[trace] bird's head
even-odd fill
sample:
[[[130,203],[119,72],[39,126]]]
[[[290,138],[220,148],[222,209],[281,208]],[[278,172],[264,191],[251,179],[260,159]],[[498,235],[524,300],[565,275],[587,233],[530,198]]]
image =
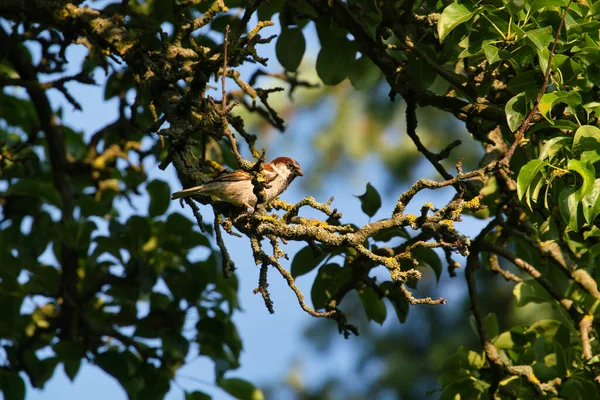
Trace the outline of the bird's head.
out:
[[[304,176],[302,169],[297,161],[291,158],[287,157],[279,157],[270,162],[275,165],[277,169],[281,170],[282,169],[286,169],[295,176]]]

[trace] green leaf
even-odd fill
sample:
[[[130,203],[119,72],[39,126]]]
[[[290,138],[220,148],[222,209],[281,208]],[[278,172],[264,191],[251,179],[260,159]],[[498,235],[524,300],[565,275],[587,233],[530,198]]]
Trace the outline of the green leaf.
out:
[[[377,66],[372,62],[370,58],[363,56],[353,63],[349,75],[350,80],[354,88],[359,91],[365,90],[370,88],[378,82],[381,72]]]
[[[438,36],[441,44],[449,33],[461,24],[470,20],[474,16],[475,12],[469,4],[469,6],[463,3],[453,2],[444,9],[438,20]]]
[[[430,68],[423,59],[422,57],[418,57],[411,53],[410,53],[406,55],[406,57],[408,63],[406,68],[407,76],[407,85],[412,89],[416,91],[423,91],[429,89],[434,83],[437,77],[437,73]],[[435,60],[439,58],[439,55],[427,47],[425,47],[424,52],[429,55],[431,60]]]
[[[239,27],[241,26],[241,21],[236,14],[225,14],[224,15],[220,15],[213,18],[210,26],[211,30],[222,33],[224,33],[228,24],[231,30],[235,31]],[[234,6],[230,3],[230,7]]]
[[[493,313],[489,313],[484,319],[484,324],[489,336],[492,340],[498,336],[499,334],[499,326],[496,314]]]
[[[5,195],[14,195],[29,196],[43,199],[50,204],[60,208],[62,207],[62,199],[52,183],[27,178],[23,178],[10,186]]]
[[[64,360],[63,363],[64,372],[70,380],[72,382],[73,382],[79,371],[81,364],[81,360]]]
[[[533,91],[537,93],[539,89],[541,81],[540,75],[538,71],[528,71],[519,74],[510,80],[507,84],[507,89],[512,93],[516,95],[528,91]]]
[[[96,356],[95,363],[104,371],[115,378],[121,383],[132,377],[136,370],[136,366],[131,363],[129,358],[125,354],[115,350],[109,350]]]
[[[198,391],[193,391],[195,392],[186,392],[185,395],[185,400],[211,400],[212,398],[211,396],[202,392]]]
[[[560,130],[563,131],[573,131],[573,132],[577,130],[579,126],[575,123],[568,120],[555,120],[551,122],[546,120],[538,122],[528,130],[529,135],[542,129],[546,129],[550,128],[554,131]],[[562,134],[564,132],[559,132]]]
[[[582,198],[583,212],[585,220],[588,224],[592,225],[594,220],[600,213],[600,178],[594,180],[593,188]]]
[[[4,396],[4,400],[24,400],[25,398],[26,388],[22,378],[20,377],[18,373],[15,373],[7,371],[0,371],[0,390]]]
[[[545,161],[535,159],[530,161],[524,166],[520,170],[517,181],[517,191],[519,200],[523,200],[522,199],[533,180],[543,167],[549,164]]]
[[[439,400],[474,399],[472,400],[485,398],[481,395],[486,391],[490,384],[482,380],[477,379],[471,376],[470,378],[457,381],[456,380],[447,387],[445,389],[440,395]]]
[[[548,294],[546,290],[540,286],[541,285],[532,279],[530,280],[526,280],[517,284],[513,289],[513,294],[516,299],[516,304],[519,308],[529,303],[536,303],[540,304],[545,303],[552,301],[552,297]]]
[[[529,8],[530,13],[533,14],[533,13],[545,8],[550,7],[565,7],[567,3],[567,1],[563,0],[534,0]]]
[[[0,93],[0,118],[4,119],[9,125],[21,127],[26,131],[33,129],[33,126],[39,126],[39,122],[36,110],[31,101],[15,97],[5,93]],[[26,49],[24,45],[21,49]]]
[[[94,199],[94,197],[87,195],[83,194],[77,199],[77,204],[79,205],[81,212],[82,217],[96,216],[104,216],[108,211],[104,205],[98,201]]]
[[[96,245],[91,257],[97,258],[102,254],[106,253],[110,254],[123,263],[122,255],[119,250],[121,247],[120,245],[122,244],[118,238],[102,236],[98,236],[94,238]]]
[[[361,203],[361,207],[363,212],[370,217],[374,216],[381,206],[381,198],[379,194],[375,188],[369,183],[368,183],[366,187],[366,191],[363,195],[357,196],[354,196],[360,199]]]
[[[505,108],[507,123],[511,131],[514,132],[520,127],[525,118],[527,111],[527,106],[526,97],[524,93],[520,93],[509,100],[506,105]]]
[[[114,73],[110,75],[106,82],[105,86],[104,95],[104,100],[108,100],[118,95],[120,90],[119,85],[120,87],[120,79],[122,75],[118,72],[114,72]]]
[[[200,246],[211,248],[211,245],[206,233],[201,233],[193,230],[194,223],[182,214],[176,212],[169,214],[165,222],[164,229],[159,229],[157,233],[163,246],[174,252],[178,252],[183,249],[189,249]]]
[[[589,365],[598,364],[600,361],[600,354],[598,354],[594,356],[586,363]]]
[[[150,202],[148,212],[149,216],[153,218],[161,215],[165,214],[169,206],[170,202],[170,190],[169,186],[166,182],[159,180],[153,180],[146,186],[146,190],[147,190],[150,196]]]
[[[464,368],[458,368],[456,369],[451,369],[444,372],[439,375],[438,380],[441,387],[444,388],[449,386],[456,382],[462,381],[470,377],[470,371]]]
[[[524,8],[526,4],[526,0],[510,0],[504,2],[509,12],[512,16],[518,16],[518,13]]]
[[[594,184],[595,174],[595,169],[591,162],[583,162],[579,160],[571,159],[568,163],[567,167],[569,171],[574,171],[578,173],[583,178],[583,182],[581,187],[577,193],[577,201],[579,201],[591,191]]]
[[[179,333],[171,332],[170,333],[166,333],[161,336],[163,347],[163,351],[166,356],[170,359],[183,361],[188,353],[189,351],[190,344],[187,339]]]
[[[270,20],[272,16],[280,11],[285,3],[285,0],[270,0],[265,2],[261,2],[258,8],[258,12],[257,13],[259,21],[263,21]]]
[[[336,85],[342,82],[349,74],[352,69],[355,62],[356,49],[352,43],[344,37],[340,38],[331,38],[324,43],[317,57],[316,66],[317,73],[325,85]]]
[[[566,145],[573,139],[568,136],[559,136],[551,139],[545,142],[540,152],[539,156],[539,160],[547,160],[545,159],[551,160],[557,152],[566,147]]]
[[[438,372],[445,372],[455,370],[463,369],[468,367],[468,355],[469,351],[462,346],[460,346],[455,352],[448,357],[443,360]]]
[[[348,31],[339,27],[340,26],[336,23],[329,17],[322,15],[315,23],[318,37],[322,47],[328,47],[333,46],[341,40],[343,40],[346,38]]]
[[[32,376],[31,381],[35,388],[41,389],[49,379],[51,379],[54,372],[58,363],[57,358],[53,357],[46,358],[42,360],[38,359],[32,351],[25,356],[26,360],[27,367],[29,371],[28,375]]]
[[[306,49],[306,42],[301,28],[296,27],[286,28],[282,27],[282,31],[278,38],[276,45],[276,51],[277,57],[281,65],[288,71],[293,72],[297,70],[301,62]]]
[[[433,249],[425,247],[418,247],[412,251],[412,255],[415,259],[428,265],[432,268],[436,276],[436,280],[438,283],[441,276],[442,268],[442,263],[437,253]]]
[[[537,321],[527,328],[527,332],[535,332],[539,336],[543,336],[547,337],[552,338],[557,334],[562,326],[561,322],[557,320],[547,319],[543,319]]]
[[[548,121],[552,123],[551,113],[550,112],[554,104],[558,97],[555,93],[545,93],[542,97],[538,106],[540,112]]]
[[[53,295],[57,295],[59,291],[59,286],[61,281],[59,272],[56,267],[48,266],[38,266],[34,275],[33,274],[28,282],[24,286],[28,291],[46,293]]]
[[[497,349],[509,349],[513,348],[515,344],[512,338],[510,331],[508,331],[500,334],[495,340],[493,338],[492,342]]]
[[[469,351],[467,356],[468,364],[471,369],[476,369],[478,370],[484,367],[486,361],[485,356],[484,354],[475,352],[476,351]]]
[[[482,46],[482,51],[483,49],[487,62],[491,65],[501,60],[498,47],[487,43]]]
[[[399,322],[403,323],[406,321],[409,311],[409,305],[408,301],[406,297],[398,287],[392,281],[387,281],[380,284],[380,288],[388,293],[386,296],[393,306],[397,316]]]
[[[549,122],[553,122],[551,114],[551,110],[556,104],[563,103],[567,104],[572,110],[574,114],[577,106],[581,105],[582,101],[581,95],[575,91],[566,92],[568,91],[557,91],[559,92],[548,93],[544,94],[541,99],[539,104],[539,108],[540,112]]]
[[[245,380],[237,378],[226,378],[218,380],[218,386],[237,399],[244,400],[263,400],[264,398],[262,391],[249,382]]]
[[[343,269],[337,264],[326,264],[319,268],[318,274],[313,283],[311,290],[311,300],[315,309],[325,309],[330,300],[336,295],[340,285],[344,279],[339,279],[343,277]]]
[[[552,27],[550,26],[544,27],[546,28],[535,29],[525,32],[525,36],[528,40],[529,45],[534,49],[538,51],[543,51],[547,49],[548,45],[552,42],[553,38],[552,33]]]
[[[556,364],[555,368],[559,376],[565,376],[567,372],[568,367],[565,350],[564,349],[565,347],[560,340],[553,339],[552,343],[553,345],[556,356]],[[570,347],[569,338],[569,333],[567,332],[564,336],[566,339],[566,346]],[[561,330],[566,331],[564,328]]]
[[[573,140],[573,151],[578,152],[588,150],[600,150],[600,129],[594,126],[588,125],[584,125],[579,127],[575,133]]]
[[[586,111],[588,115],[588,119],[593,112],[596,116],[600,115],[600,102],[591,102],[589,103],[583,104],[583,106]]]
[[[582,222],[579,217],[579,203],[580,199],[577,198],[577,188],[569,186],[565,188],[560,192],[559,197],[559,207],[560,213],[564,221],[572,231],[578,231],[579,227]]]
[[[294,278],[305,274],[311,271],[319,265],[325,258],[326,254],[315,255],[315,251],[310,246],[306,246],[296,253],[292,262],[291,269],[291,273]]]
[[[540,190],[545,186],[546,180],[543,174],[537,174],[534,179],[530,185],[527,191],[526,198],[526,202],[530,210],[533,210],[531,204],[531,200],[537,204]]]
[[[369,287],[365,287],[359,294],[359,296],[363,305],[367,318],[376,322],[381,325],[382,325],[386,318],[387,314],[387,309],[385,303],[373,289]]]

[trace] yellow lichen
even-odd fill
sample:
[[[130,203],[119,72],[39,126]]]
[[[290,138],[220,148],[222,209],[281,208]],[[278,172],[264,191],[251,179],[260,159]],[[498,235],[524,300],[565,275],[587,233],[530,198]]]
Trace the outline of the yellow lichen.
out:
[[[454,229],[454,221],[449,219],[446,219],[439,222],[441,223],[439,224],[444,225],[451,229]]]
[[[263,222],[270,222],[275,224],[279,224],[279,221],[274,217],[270,215],[259,215],[255,214],[254,217],[256,219]]]
[[[406,221],[411,225],[415,223],[418,218],[416,215],[411,214],[407,214],[406,216],[405,214]]]
[[[477,196],[472,199],[464,203],[463,207],[467,209],[477,209],[481,207],[480,200],[481,199]]]
[[[250,31],[247,36],[248,40],[252,40],[258,33],[259,31],[265,27],[274,25],[274,21],[260,21],[255,28]]]
[[[540,382],[538,378],[536,377],[534,373],[531,373],[528,377],[529,380],[534,383],[539,384],[540,384]]]

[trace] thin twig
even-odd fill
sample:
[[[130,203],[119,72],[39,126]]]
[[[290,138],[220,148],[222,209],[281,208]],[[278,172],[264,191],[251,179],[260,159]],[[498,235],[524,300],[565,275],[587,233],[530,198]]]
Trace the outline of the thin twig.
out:
[[[228,47],[230,27],[231,26],[227,25],[225,30],[224,37],[224,42],[223,65],[223,70],[221,78],[222,89],[222,93],[221,112],[222,116],[226,115],[227,106],[226,85],[227,66],[228,56]]]
[[[406,288],[404,284],[400,285],[400,289],[409,303],[413,305],[420,305],[424,304],[431,305],[446,304],[446,300],[444,298],[432,299],[431,297],[421,298],[415,298],[410,291]]]
[[[214,227],[217,244],[221,251],[222,255],[222,272],[224,277],[227,278],[229,277],[229,273],[235,271],[235,264],[231,259],[228,252],[223,240],[222,235],[220,228],[220,224],[222,223],[222,215],[215,210],[214,211],[215,220],[214,218]]]
[[[590,339],[589,334],[592,329],[593,316],[589,315],[585,315],[581,320],[579,324],[580,333],[582,341],[583,351],[583,355],[586,360],[590,360],[592,357],[592,353]]]

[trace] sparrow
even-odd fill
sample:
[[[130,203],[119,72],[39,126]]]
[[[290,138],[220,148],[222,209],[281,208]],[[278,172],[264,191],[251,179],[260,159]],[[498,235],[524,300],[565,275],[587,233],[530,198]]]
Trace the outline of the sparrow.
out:
[[[254,193],[254,186],[252,183],[252,174],[241,170],[231,172],[220,175],[213,179],[200,185],[172,193],[172,200],[195,195],[211,196],[238,207],[245,207],[253,210],[257,202],[257,198]],[[303,176],[303,172],[297,161],[288,157],[279,157],[269,162],[263,164],[264,175],[266,179],[265,194],[265,202],[268,203],[285,191],[294,179],[298,176]]]

